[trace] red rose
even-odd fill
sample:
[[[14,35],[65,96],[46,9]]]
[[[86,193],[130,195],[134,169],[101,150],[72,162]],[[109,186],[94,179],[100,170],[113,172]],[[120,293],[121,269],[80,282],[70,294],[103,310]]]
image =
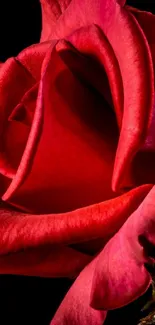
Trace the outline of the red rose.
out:
[[[56,325],[74,324],[79,325],[101,325],[106,317],[106,310],[120,307],[136,299],[146,291],[151,281],[151,277],[145,267],[146,263],[151,265],[153,257],[146,251],[147,242],[155,246],[155,190],[153,186],[155,179],[154,85],[155,41],[154,31],[155,25],[155,16],[146,12],[142,12],[126,6],[125,1],[107,0],[82,0],[62,1],[42,0],[43,29],[40,43],[27,48],[16,57],[8,60],[0,68],[0,112],[1,134],[0,160],[1,204],[0,233],[0,272],[54,277],[78,277],[59,308],[51,324]]]

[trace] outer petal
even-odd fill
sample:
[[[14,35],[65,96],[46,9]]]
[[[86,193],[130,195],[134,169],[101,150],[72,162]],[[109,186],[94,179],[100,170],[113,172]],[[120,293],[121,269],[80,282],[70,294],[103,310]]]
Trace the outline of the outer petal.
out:
[[[120,12],[117,28],[118,28],[117,32],[123,43],[123,36],[126,41],[124,46],[126,51],[128,51],[129,61],[127,57],[119,61],[123,80],[124,92],[124,113],[122,127],[116,157],[113,178],[113,188],[116,190],[120,188],[133,186],[135,183],[131,176],[131,172],[132,160],[143,144],[147,135],[149,125],[153,108],[154,94],[154,81],[152,59],[150,49],[145,35],[137,22],[132,15],[128,14],[125,9]],[[122,56],[119,49],[114,39],[114,34],[111,39],[116,55]],[[134,78],[134,83],[132,82],[132,78]]]
[[[102,22],[103,23],[110,25],[113,20],[115,14],[116,6],[116,0],[110,0],[112,1],[106,0],[103,1],[99,0],[85,0],[83,1],[71,0],[67,8],[59,18],[56,24],[54,29],[52,25],[51,32],[50,29],[48,35],[48,39],[59,39],[64,38],[68,36],[79,28],[88,26],[94,24],[101,26]],[[50,0],[44,0],[44,2],[46,1],[46,9],[47,7],[47,1],[49,4],[54,1]],[[77,14],[78,11],[78,16]]]
[[[119,231],[107,244],[101,253],[100,253],[94,274],[92,291],[91,304],[94,308],[101,309],[111,309],[118,308],[131,302],[143,294],[149,286],[152,278],[146,268],[146,264],[151,266],[153,266],[155,254],[154,255],[155,235],[155,207],[154,203],[155,197],[155,186],[153,188],[139,207],[130,217]]]
[[[65,247],[53,246],[53,247],[45,245],[37,248],[33,248],[22,251],[16,252],[16,254],[6,255],[0,257],[0,274],[11,274],[32,276],[51,277],[65,277],[72,278],[76,277],[79,273],[91,260],[91,256],[81,253],[76,250],[69,247]]]
[[[102,325],[106,317],[106,311],[97,311],[90,307],[90,295],[94,270],[96,263],[96,259],[84,269],[74,283],[68,292],[60,306],[57,311],[50,325],[68,325],[72,324],[77,325]]]
[[[59,1],[51,0],[40,0],[41,4],[42,12],[42,25],[41,42],[45,41],[49,39],[52,31],[55,29],[57,21],[59,18],[61,16],[68,6],[70,4],[71,0],[57,0]]]
[[[145,34],[150,47],[151,52],[153,60],[153,64],[155,65],[155,37],[154,33],[155,25],[155,15],[149,12],[141,11],[129,6],[127,8],[134,16],[140,25],[143,30]]]
[[[144,143],[141,147],[139,151],[136,155],[132,163],[132,177],[138,185],[151,182],[151,183],[155,183],[155,174],[154,170],[155,160],[155,127],[154,129],[155,121],[155,98],[154,101],[154,107],[152,112],[151,117],[150,123],[146,138]],[[143,12],[133,8],[129,7],[128,6],[128,10],[130,10],[133,14],[136,19],[143,30],[149,44],[153,61],[154,69],[155,72],[155,37],[154,33],[155,27],[155,15],[152,14],[147,12]]]
[[[64,29],[63,32],[63,36],[67,35],[68,34],[68,30],[67,30],[70,24],[70,29],[74,30],[78,28],[76,26],[79,22],[80,15],[82,19],[82,27],[86,26],[88,24],[84,22],[86,22],[88,17],[87,18],[87,13],[90,11],[90,24],[95,23],[94,18],[94,12],[89,10],[95,7],[97,3],[97,2],[93,0],[90,4],[90,2],[87,3],[86,11],[82,12],[80,7],[78,7],[79,3],[77,0],[60,0],[56,1],[52,0],[40,0],[41,4],[42,12],[42,25],[41,42],[51,39],[57,29],[57,25],[59,25],[59,20],[64,19],[62,28]],[[103,0],[102,2],[102,6],[104,14],[103,18],[103,20],[106,15],[106,12],[110,12],[117,2],[123,7],[126,1],[124,0]],[[73,3],[73,7],[76,6],[78,10],[73,11],[73,10],[69,8],[71,3]],[[98,5],[100,6],[100,1],[98,1]],[[78,16],[77,14],[78,11]]]
[[[105,242],[110,237],[121,227],[128,217],[139,205],[147,194],[151,187],[148,185],[133,190],[118,198],[99,204],[64,214],[48,215],[35,215],[25,214],[9,209],[2,205],[0,213],[0,256],[8,254],[8,255],[0,260],[0,268],[2,267],[0,274],[4,269],[7,273],[12,272],[17,273],[21,272],[26,273],[39,274],[45,273],[46,265],[49,265],[49,274],[56,274],[56,268],[59,275],[62,263],[63,265],[63,271],[66,275],[69,269],[72,275],[75,271],[75,266],[83,264],[88,261],[88,257],[82,255],[78,257],[78,254],[75,250],[75,255],[80,262],[76,265],[73,257],[73,265],[72,262],[69,268],[68,263],[68,256],[71,256],[72,252],[67,253],[67,249],[63,259],[62,260],[63,254],[60,253],[66,250],[59,245],[68,245],[78,243],[87,242],[96,238],[103,238]],[[57,268],[54,261],[49,262],[55,247],[58,252],[60,261],[62,261]],[[29,256],[34,258],[34,261],[29,268],[27,264],[27,260]],[[22,258],[22,267],[18,261],[18,255]],[[46,249],[47,245],[51,248],[51,252]],[[41,249],[41,255],[39,259],[39,246]],[[15,264],[10,265],[15,257]],[[35,258],[35,247],[36,249],[36,260]],[[64,262],[66,259],[66,269]],[[34,250],[29,251],[32,247]]]

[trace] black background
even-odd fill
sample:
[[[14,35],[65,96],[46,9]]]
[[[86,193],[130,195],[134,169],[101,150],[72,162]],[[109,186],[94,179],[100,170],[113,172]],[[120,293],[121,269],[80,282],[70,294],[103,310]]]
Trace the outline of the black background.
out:
[[[72,282],[70,280],[60,279],[45,279],[29,277],[10,276],[0,275],[0,325],[49,325],[50,320],[61,301],[65,293],[68,289]],[[5,61],[8,57],[17,55],[22,49],[30,45],[39,41],[41,26],[41,13],[39,0],[22,0],[18,1],[14,0],[8,1],[0,1],[0,61]],[[139,307],[141,302],[139,301],[121,310],[109,313],[109,316],[106,322],[106,325],[121,324],[136,324],[138,315]],[[155,8],[153,4],[154,0],[133,0],[135,1],[129,0],[127,3],[143,10],[148,10],[155,13]]]

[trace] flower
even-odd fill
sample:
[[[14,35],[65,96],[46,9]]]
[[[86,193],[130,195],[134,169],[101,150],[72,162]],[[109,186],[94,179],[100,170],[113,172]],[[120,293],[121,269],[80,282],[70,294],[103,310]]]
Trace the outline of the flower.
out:
[[[148,250],[148,245],[155,245],[154,189],[155,175],[154,169],[155,153],[154,114],[154,86],[155,40],[153,32],[155,23],[155,16],[150,13],[139,11],[125,5],[125,1],[107,0],[79,0],[63,1],[41,0],[43,25],[40,43],[23,50],[16,58],[9,59],[0,66],[0,112],[1,134],[0,159],[1,202],[0,233],[0,273],[9,273],[39,276],[76,278],[76,279],[50,324],[55,325],[75,324],[80,325],[90,324],[101,325],[106,317],[107,310],[120,307],[129,303],[144,293],[151,283],[151,276],[146,267],[154,262],[154,257]]]

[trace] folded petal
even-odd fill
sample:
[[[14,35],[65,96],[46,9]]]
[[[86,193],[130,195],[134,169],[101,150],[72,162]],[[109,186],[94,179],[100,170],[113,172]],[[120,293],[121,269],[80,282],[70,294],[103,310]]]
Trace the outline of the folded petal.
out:
[[[145,185],[129,192],[117,198],[98,204],[70,212],[62,214],[37,215],[25,214],[2,205],[0,212],[0,254],[2,255],[28,249],[37,247],[44,245],[69,245],[77,243],[87,242],[93,239],[101,238],[105,241],[115,234],[127,219],[132,212],[138,207],[149,191],[151,187],[150,185]]]
[[[6,143],[7,139],[6,138],[6,132],[8,135],[8,128],[12,127],[10,122],[7,121],[13,109],[19,102],[26,91],[33,86],[34,80],[30,73],[15,59],[11,58],[6,61],[3,65],[0,71],[0,130],[0,173],[6,177],[11,178],[14,176],[15,172],[14,166],[10,163],[9,154],[9,149]],[[21,136],[19,142],[22,142],[23,136],[25,139],[25,134],[26,130],[25,128],[21,129],[19,125]]]
[[[155,186],[153,188],[139,207],[128,219],[119,231],[107,244],[99,255],[94,274],[91,297],[91,306],[97,309],[111,309],[118,308],[127,304],[138,298],[139,296],[143,295],[148,288],[151,282],[151,276],[147,268],[153,266],[155,256],[154,252],[155,242],[155,208],[154,204],[155,196]]]
[[[11,119],[10,117],[13,113],[22,100],[26,93],[30,91],[30,89],[34,87],[35,81],[39,79],[41,71],[42,62],[49,45],[46,41],[45,43],[31,46],[23,51],[15,58],[8,59],[1,67],[0,74],[0,106],[1,104],[0,121],[1,138],[0,149],[0,171],[2,175],[10,179],[13,179],[25,148],[30,130],[27,128],[26,123],[22,124],[23,121],[15,119]],[[29,99],[29,107],[34,103],[30,103],[32,99],[32,96],[28,95]],[[8,183],[6,179],[5,182]]]
[[[33,87],[28,90],[21,99],[19,103],[17,105],[13,110],[10,115],[8,119],[10,121],[16,121],[28,126],[31,127],[36,106],[36,101],[38,93],[38,83],[36,83]]]
[[[125,6],[121,6],[118,2],[105,0],[104,1],[84,0],[80,1],[72,0],[64,14],[60,16],[55,29],[51,31],[51,39],[56,38],[63,38],[69,35],[79,28],[94,24],[98,25],[106,36],[112,47],[119,64],[122,78],[124,93],[124,112],[122,125],[115,163],[113,178],[113,189],[117,191],[120,189],[133,187],[136,183],[131,173],[132,163],[134,157],[145,141],[150,123],[154,99],[154,76],[151,52],[146,36],[133,14]],[[78,15],[75,15],[78,11]]]
[[[143,11],[141,11],[135,8],[127,6],[128,10],[132,13],[141,27],[146,37],[149,44],[149,46],[151,51],[153,62],[154,66],[155,64],[155,37],[154,33],[155,25],[155,15],[149,12]]]
[[[26,68],[36,81],[40,81],[42,63],[48,49],[51,45],[51,42],[43,42],[39,44],[35,44],[25,49],[21,52],[19,54],[16,58],[16,59],[19,62]]]
[[[3,132],[3,150],[7,159],[7,163],[9,166],[9,173],[3,174],[11,179],[13,179],[15,175],[21,160],[28,139],[35,110],[36,104],[36,100],[38,92],[38,84],[36,84],[26,92],[20,100],[16,107],[12,111],[7,120],[6,126]],[[6,183],[5,190],[7,189],[7,182],[5,177],[4,183]],[[6,164],[5,167],[6,169]]]
[[[132,175],[132,179],[134,179],[136,184],[138,185],[151,182],[151,183],[155,183],[155,174],[154,170],[155,158],[155,133],[154,129],[155,121],[155,95],[154,98],[154,103],[152,113],[150,116],[150,122],[144,144],[141,147],[138,152],[133,159],[131,171]],[[147,12],[143,12],[132,7],[128,7],[128,10],[130,10],[136,19],[138,23],[141,27],[147,39],[151,53],[153,62],[154,70],[155,72],[155,38],[154,34],[155,26],[155,15]],[[154,88],[155,90],[155,85]]]
[[[75,61],[77,65],[76,73],[80,75],[80,71],[82,68],[82,74],[85,79],[103,96],[115,112],[119,128],[121,127],[123,114],[123,88],[122,79],[119,66],[114,52],[107,38],[102,31],[98,26],[93,25],[87,28],[82,28],[68,37],[67,39],[81,55],[81,59],[86,56],[85,60],[82,66],[82,60],[78,60],[78,54],[76,61],[70,58],[72,53],[75,57],[76,53],[70,50],[70,57],[68,57],[68,64],[70,68],[75,74],[75,68],[73,68],[73,62]],[[92,66],[91,58],[94,58],[94,63],[96,63],[96,69],[90,69],[90,66]],[[65,54],[63,51],[61,55]],[[69,45],[68,48],[69,51]]]
[[[113,189],[117,189],[136,185],[133,178],[132,180],[131,172],[132,162],[136,154],[144,143],[148,130],[153,108],[154,96],[154,80],[152,58],[150,48],[144,33],[134,17],[123,8],[118,16],[117,29],[115,29],[115,33],[119,35],[121,47],[120,48],[113,36],[109,35],[116,55],[120,56],[121,62],[119,59],[120,65],[120,69],[122,74],[124,90],[124,111],[122,127],[116,156],[113,178]],[[123,58],[124,50],[128,56],[127,58],[125,54]],[[125,41],[123,46],[123,36]],[[134,79],[134,83],[132,82],[132,78]]]
[[[117,125],[114,113],[105,99],[94,86],[97,81],[96,67],[100,72],[99,76],[105,84],[106,90],[109,86],[103,65],[102,70],[93,58],[81,58],[81,55],[73,48],[65,43],[60,42],[51,49],[48,53],[42,67],[42,78],[40,85],[36,107],[28,141],[15,177],[10,186],[4,195],[2,200],[8,200],[17,207],[32,213],[39,213],[64,212],[105,200],[116,196],[111,189],[111,182],[115,152],[117,143]],[[85,63],[91,66],[91,73],[92,82],[85,75]],[[76,73],[81,66],[80,77]],[[101,92],[105,93],[104,86]],[[72,62],[69,61],[72,55]]]

